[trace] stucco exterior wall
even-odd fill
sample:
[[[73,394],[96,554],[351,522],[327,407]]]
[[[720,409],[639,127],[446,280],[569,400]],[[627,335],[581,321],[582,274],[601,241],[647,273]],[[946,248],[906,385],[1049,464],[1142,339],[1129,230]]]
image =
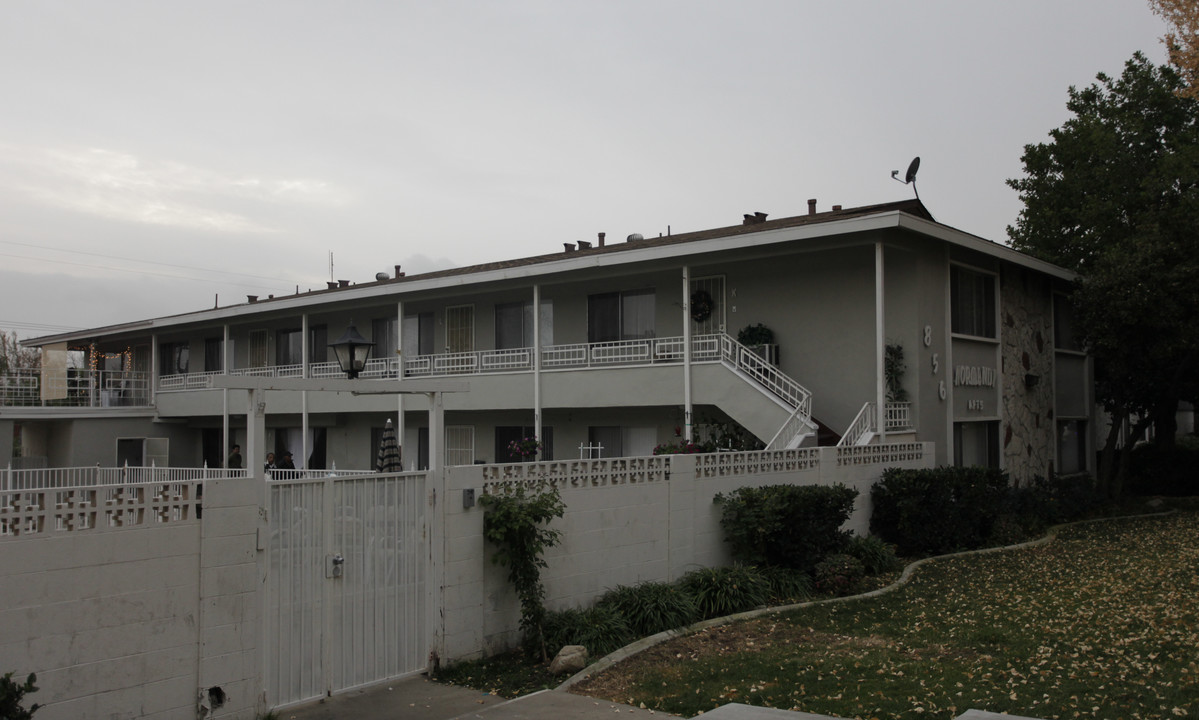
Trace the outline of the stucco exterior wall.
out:
[[[1000,312],[1002,347],[1002,419],[1000,444],[1004,467],[1015,483],[1027,483],[1037,476],[1047,477],[1052,472],[1055,452],[1054,387],[1054,361],[1051,286],[1045,278],[1011,266],[1005,266],[1000,277]]]

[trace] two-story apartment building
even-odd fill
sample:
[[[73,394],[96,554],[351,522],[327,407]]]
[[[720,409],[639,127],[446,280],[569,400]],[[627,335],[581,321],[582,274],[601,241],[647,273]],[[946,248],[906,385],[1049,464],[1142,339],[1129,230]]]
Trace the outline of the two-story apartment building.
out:
[[[769,447],[876,442],[885,436],[935,442],[937,463],[1002,465],[1016,480],[1088,468],[1093,427],[1089,360],[1070,339],[1069,313],[1062,296],[1072,273],[936,222],[916,200],[827,211],[774,220],[757,213],[730,227],[659,237],[567,243],[561,252],[411,276],[394,275],[190,313],[38,338],[45,365],[39,373],[6,378],[0,407],[0,432],[19,431],[24,453],[53,466],[131,464],[222,465],[232,443],[245,441],[245,395],[214,387],[213,376],[228,374],[304,378],[339,377],[328,343],[353,325],[375,345],[363,379],[469,378],[469,391],[445,395],[445,463],[508,462],[508,442],[534,434],[544,440],[543,458],[647,455],[659,444],[690,436],[702,423],[735,421]],[[429,464],[426,397],[292,391],[269,392],[265,406],[268,449],[294,452],[297,467],[371,468],[381,430],[390,417],[399,425],[405,469]],[[741,328],[760,324],[773,331],[774,348],[749,348],[736,341]],[[85,367],[71,370],[63,358],[72,350],[86,353]],[[0,462],[11,461],[12,448],[0,448]]]

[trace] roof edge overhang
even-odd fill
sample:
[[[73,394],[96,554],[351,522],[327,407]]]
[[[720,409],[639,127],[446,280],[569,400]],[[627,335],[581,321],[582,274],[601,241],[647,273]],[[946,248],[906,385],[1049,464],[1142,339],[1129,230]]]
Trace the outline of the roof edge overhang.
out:
[[[273,299],[269,301],[218,308],[142,321],[29,339],[21,344],[32,347],[57,343],[86,341],[99,336],[163,330],[185,325],[235,320],[268,312],[298,311],[326,304],[369,300],[501,282],[529,280],[583,270],[610,268],[712,253],[843,236],[892,229],[906,230],[972,250],[1067,281],[1078,278],[1076,273],[1026,255],[1008,247],[901,210],[887,210],[880,213],[833,219],[821,222],[764,229],[757,232],[730,232],[701,239],[636,247],[622,247],[620,252],[561,254],[540,261],[448,275],[432,273],[430,277],[415,276],[400,283],[376,283]]]

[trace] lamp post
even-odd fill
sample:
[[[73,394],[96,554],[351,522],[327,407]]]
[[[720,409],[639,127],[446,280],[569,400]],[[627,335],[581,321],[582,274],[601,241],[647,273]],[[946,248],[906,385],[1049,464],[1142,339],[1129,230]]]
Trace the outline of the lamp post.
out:
[[[356,378],[365,367],[374,344],[360,335],[352,321],[341,337],[336,341],[329,343],[329,347],[333,349],[341,370],[346,373],[347,378],[352,379]]]

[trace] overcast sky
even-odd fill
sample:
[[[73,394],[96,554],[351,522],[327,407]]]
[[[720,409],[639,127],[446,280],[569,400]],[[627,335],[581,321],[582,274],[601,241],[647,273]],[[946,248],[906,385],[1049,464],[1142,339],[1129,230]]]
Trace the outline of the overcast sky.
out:
[[[1161,63],[1164,26],[1143,0],[871,1],[854,2],[653,0],[406,2],[16,0],[0,4],[0,324],[27,337],[245,302],[246,294],[283,294],[325,286],[332,251],[335,277],[363,283],[400,262],[409,273],[559,251],[562,242],[697,230],[738,224],[744,212],[762,211],[774,218],[806,213],[807,198],[848,207],[911,198],[912,189],[890,179],[920,155],[919,195],[938,221],[999,242],[1021,206],[1004,181],[1020,174],[1022,148],[1064,122],[1067,87],[1089,85],[1100,70],[1115,75],[1137,49]]]

